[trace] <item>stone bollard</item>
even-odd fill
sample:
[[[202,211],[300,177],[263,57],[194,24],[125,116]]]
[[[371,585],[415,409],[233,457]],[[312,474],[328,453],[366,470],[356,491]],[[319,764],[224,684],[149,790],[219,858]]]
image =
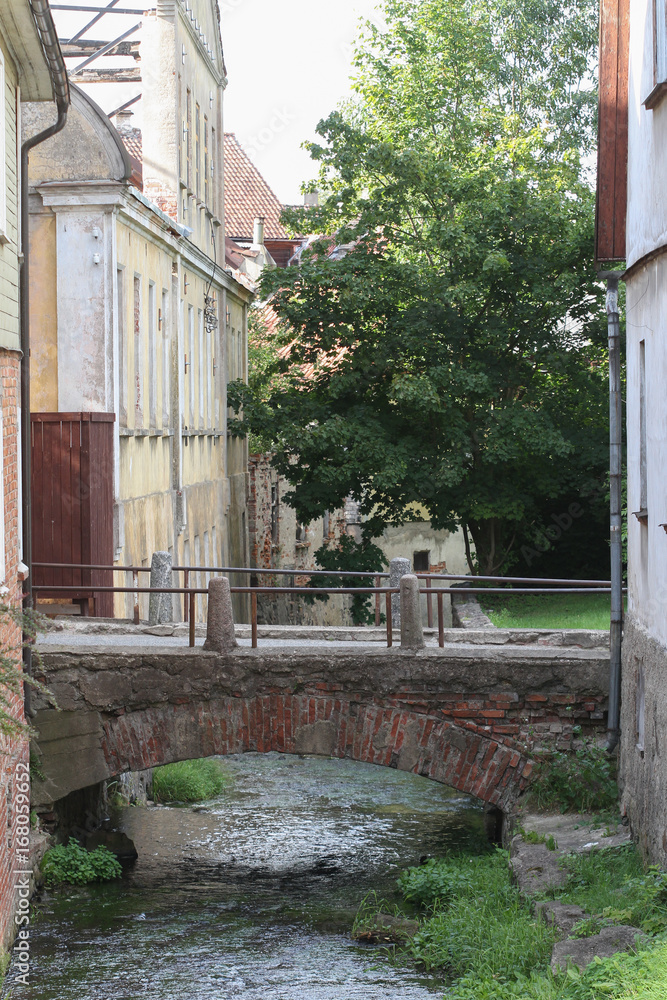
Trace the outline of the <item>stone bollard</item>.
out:
[[[401,648],[416,649],[425,647],[422,621],[420,591],[419,593],[419,580],[413,573],[402,576],[400,583],[401,623]]]
[[[207,634],[203,649],[222,653],[227,652],[237,646],[235,634],[231,595],[229,580],[224,577],[215,577],[210,580],[208,587],[208,601]]]
[[[172,558],[169,552],[163,551],[153,552],[151,563],[150,582],[150,588],[165,587],[172,587]],[[149,625],[155,625],[173,622],[173,595],[168,593],[150,593],[149,598]]]
[[[404,557],[396,557],[390,561],[389,580],[389,586],[392,588],[399,586],[401,578],[407,574],[411,574],[411,564],[410,560]],[[401,622],[401,607],[399,594],[391,594],[392,621],[392,626],[400,626]]]

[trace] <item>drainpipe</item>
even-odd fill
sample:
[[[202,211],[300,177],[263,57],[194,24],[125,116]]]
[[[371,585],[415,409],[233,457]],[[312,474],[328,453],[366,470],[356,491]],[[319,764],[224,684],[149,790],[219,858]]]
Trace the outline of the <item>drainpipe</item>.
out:
[[[68,78],[48,0],[31,0],[31,8],[50,74],[57,111],[57,122],[21,144],[21,170],[20,205],[21,245],[23,260],[20,271],[20,326],[22,358],[20,395],[21,403],[22,520],[22,560],[26,568],[23,586],[23,609],[32,609],[32,559],[31,448],[30,392],[29,269],[29,205],[28,162],[30,150],[63,129],[66,123],[70,99]],[[24,671],[29,675],[31,671],[32,649],[24,633]],[[29,686],[24,685],[24,703],[26,718],[31,716]]]
[[[620,730],[621,652],[623,618],[622,565],[622,418],[620,332],[618,305],[618,284],[623,272],[602,272],[601,277],[607,278],[606,308],[608,321],[609,385],[610,447],[610,536],[611,582],[610,662],[608,722],[606,750],[611,754],[619,742]]]

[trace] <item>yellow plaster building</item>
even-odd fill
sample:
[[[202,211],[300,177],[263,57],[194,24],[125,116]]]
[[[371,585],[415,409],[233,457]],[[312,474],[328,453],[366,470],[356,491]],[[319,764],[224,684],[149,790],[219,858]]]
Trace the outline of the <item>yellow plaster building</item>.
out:
[[[64,131],[38,148],[30,163],[33,478],[35,561],[148,566],[154,551],[170,551],[174,565],[248,565],[246,502],[247,446],[227,435],[226,386],[230,379],[247,377],[247,312],[253,294],[224,269],[222,97],[226,81],[215,3],[162,2],[143,19],[141,34],[143,133],[117,118],[118,130],[85,92],[73,85],[71,114]],[[111,583],[110,575],[41,570],[40,582],[69,584],[80,589],[70,592],[86,611],[95,584]],[[133,596],[96,594],[94,612],[131,617]],[[28,106],[23,118],[26,135],[43,127],[43,113],[37,104]],[[182,599],[174,599],[175,618],[182,617]],[[207,578],[203,572],[190,580],[204,587]],[[243,615],[245,602],[237,600],[236,614]],[[146,617],[148,600],[142,600],[142,617]]]

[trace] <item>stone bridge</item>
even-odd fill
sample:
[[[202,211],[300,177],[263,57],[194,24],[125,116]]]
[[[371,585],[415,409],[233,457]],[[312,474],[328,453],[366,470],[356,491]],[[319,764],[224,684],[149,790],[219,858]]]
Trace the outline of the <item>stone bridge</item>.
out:
[[[605,725],[609,658],[606,650],[565,647],[473,645],[457,644],[447,648],[338,650],[297,648],[238,648],[223,655],[196,648],[43,648],[41,678],[56,698],[59,710],[50,707],[41,695],[33,695],[37,744],[44,780],[33,780],[35,807],[45,813],[63,796],[120,774],[180,760],[250,751],[330,755],[406,770],[454,787],[508,813],[528,783],[532,771],[531,747],[549,742],[569,742],[574,724],[593,730]]]

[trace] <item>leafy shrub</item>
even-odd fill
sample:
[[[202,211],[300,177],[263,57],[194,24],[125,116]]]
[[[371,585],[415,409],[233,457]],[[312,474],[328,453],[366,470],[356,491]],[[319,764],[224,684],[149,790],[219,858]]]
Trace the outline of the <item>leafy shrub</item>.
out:
[[[667,930],[667,873],[654,866],[645,868],[635,845],[629,844],[621,847],[599,851],[592,850],[589,854],[568,856],[565,863],[569,876],[565,891],[559,894],[559,898],[582,907],[586,911],[613,923],[625,923],[642,929],[645,933],[654,934]]]
[[[456,895],[469,889],[471,884],[471,877],[462,858],[451,858],[449,859],[430,859],[423,865],[411,868],[401,874],[398,880],[398,886],[405,900],[425,908],[432,907],[436,904],[445,905]]]
[[[153,797],[156,802],[199,802],[218,796],[225,786],[227,779],[219,763],[209,758],[196,760],[182,761],[156,768],[153,772]]]
[[[535,778],[530,787],[530,795],[537,808],[546,811],[557,809],[561,811],[595,812],[608,810],[617,806],[618,794],[615,759],[609,756],[604,747],[600,747],[592,740],[585,740],[573,751],[554,750],[543,753],[538,761]]]
[[[59,883],[84,884],[95,882],[109,881],[121,877],[122,869],[116,857],[103,845],[90,852],[86,851],[75,839],[70,838],[69,843],[51,848],[47,851],[41,864],[41,868],[47,885],[54,885]]]
[[[411,869],[400,878],[399,883],[405,898],[430,907],[430,915],[422,921],[420,929],[405,945],[404,953],[427,969],[441,969],[455,979],[468,973],[480,978],[487,976],[500,980],[512,979],[548,965],[554,940],[554,931],[545,922],[535,920],[529,905],[523,901],[511,881],[507,852],[497,850],[482,856],[452,857]]]

